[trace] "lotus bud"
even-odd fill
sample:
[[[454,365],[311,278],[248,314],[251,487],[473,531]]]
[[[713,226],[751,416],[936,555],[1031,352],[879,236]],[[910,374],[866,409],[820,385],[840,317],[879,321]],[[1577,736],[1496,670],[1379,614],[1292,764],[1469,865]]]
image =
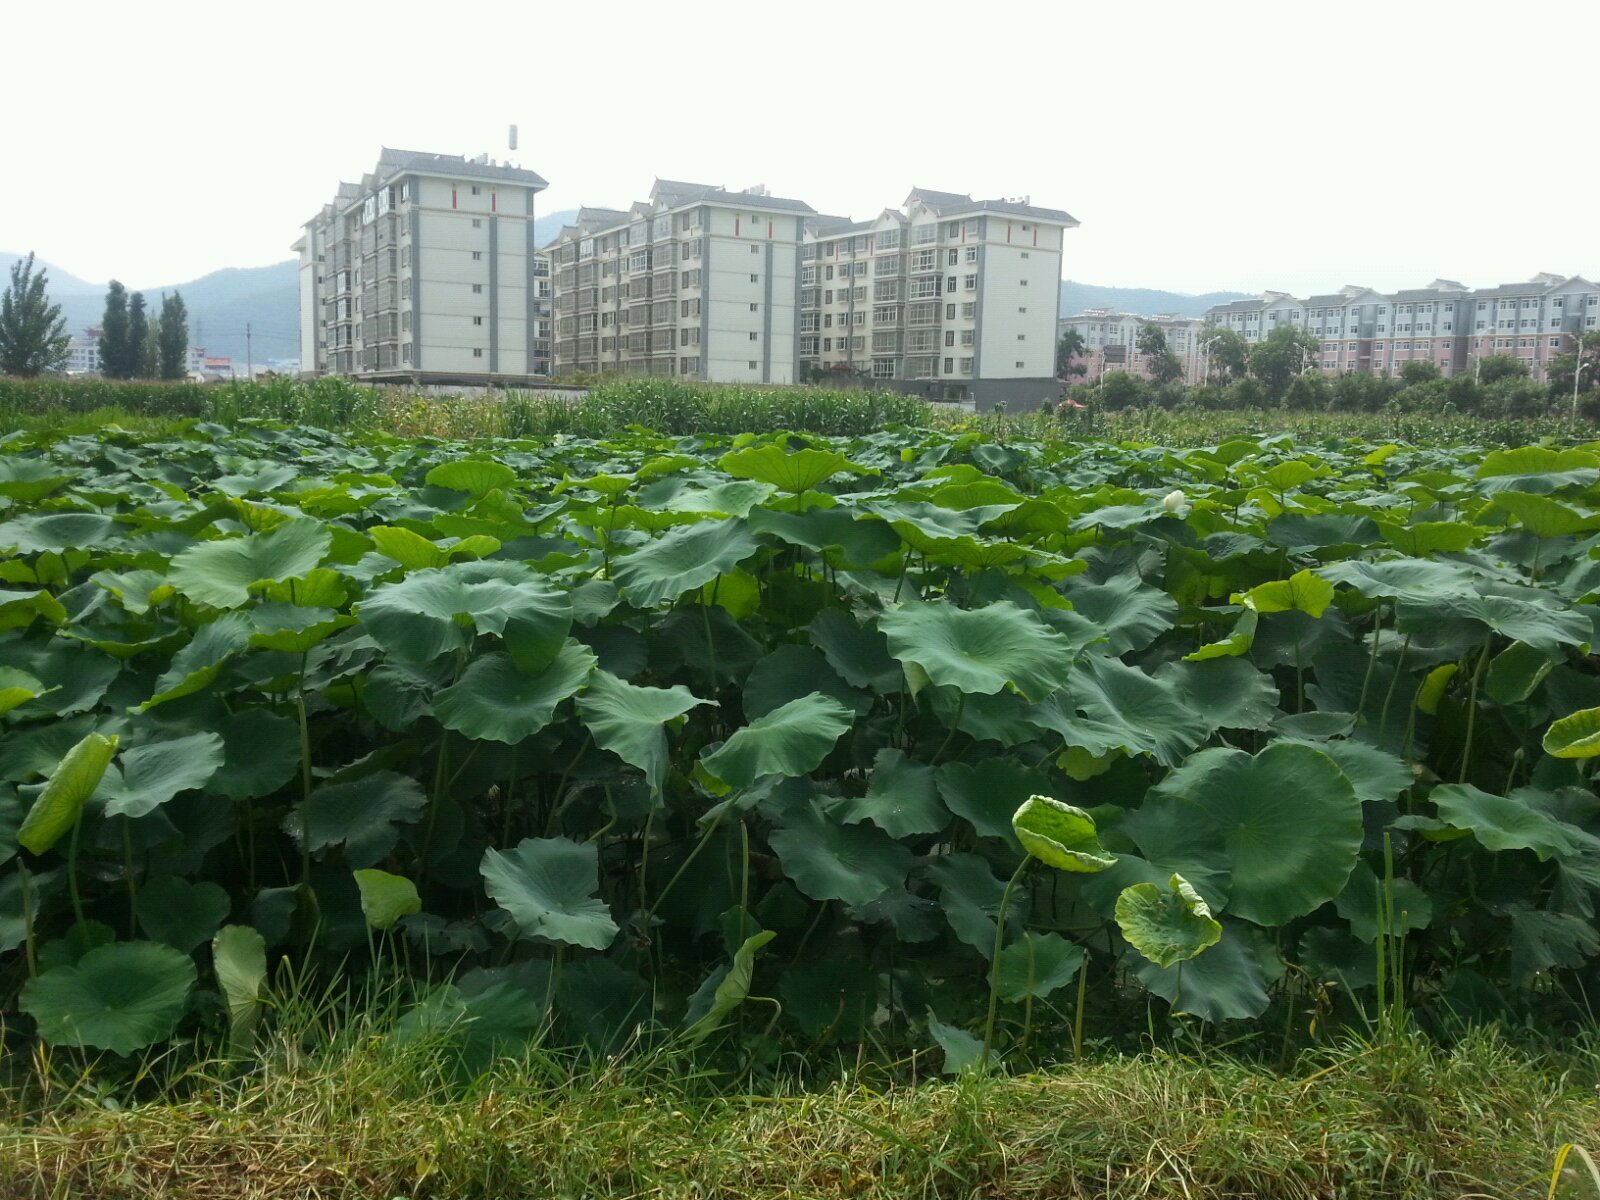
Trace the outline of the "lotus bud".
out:
[[[1185,495],[1181,489],[1177,489],[1163,497],[1162,506],[1165,511],[1182,516],[1186,513],[1188,508]]]

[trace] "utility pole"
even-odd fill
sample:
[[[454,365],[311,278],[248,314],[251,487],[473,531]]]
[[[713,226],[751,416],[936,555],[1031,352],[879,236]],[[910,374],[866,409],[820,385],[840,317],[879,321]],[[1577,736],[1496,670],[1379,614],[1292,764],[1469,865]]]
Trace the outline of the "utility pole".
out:
[[[247,322],[247,380],[253,379],[252,325]]]

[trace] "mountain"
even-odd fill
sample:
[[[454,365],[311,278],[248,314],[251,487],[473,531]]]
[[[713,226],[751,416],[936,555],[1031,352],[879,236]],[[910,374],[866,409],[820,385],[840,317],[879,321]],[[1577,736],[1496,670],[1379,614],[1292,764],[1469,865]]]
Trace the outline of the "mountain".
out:
[[[255,268],[224,268],[190,281],[153,287],[128,284],[129,291],[143,291],[152,314],[159,311],[161,293],[181,292],[188,312],[191,341],[212,356],[232,357],[241,366],[250,355],[256,363],[299,357],[298,261],[288,260],[268,266]],[[102,320],[106,284],[85,281],[39,258],[35,266],[47,271],[49,296],[60,305],[69,331],[75,336]],[[565,209],[535,219],[535,245],[544,246],[577,212]],[[26,256],[0,250],[0,282],[8,275],[13,261]]]
[[[1060,312],[1063,317],[1079,313],[1091,308],[1104,308],[1144,316],[1163,314],[1193,317],[1203,316],[1206,310],[1214,305],[1249,298],[1247,294],[1234,292],[1216,292],[1194,295],[1150,289],[1107,287],[1080,283],[1068,280],[1060,284]]]

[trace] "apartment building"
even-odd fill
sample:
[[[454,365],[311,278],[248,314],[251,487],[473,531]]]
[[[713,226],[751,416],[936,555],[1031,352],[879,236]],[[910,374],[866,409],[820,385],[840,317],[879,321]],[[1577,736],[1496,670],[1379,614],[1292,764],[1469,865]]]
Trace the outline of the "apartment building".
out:
[[[807,221],[800,253],[798,366],[802,378],[853,377],[936,399],[1030,408],[1056,396],[1055,350],[1064,231],[1079,225],[1068,213],[1017,200],[974,200],[968,195],[914,188],[899,209],[886,209],[870,222],[818,215]]]
[[[1182,369],[1181,382],[1196,385],[1204,380],[1205,357],[1198,338],[1207,325],[1202,319],[1165,314],[1142,316],[1109,309],[1089,309],[1057,321],[1057,341],[1070,330],[1078,332],[1084,347],[1074,364],[1086,367],[1085,375],[1073,377],[1082,382],[1095,382],[1111,371],[1127,371],[1149,378],[1150,367],[1147,357],[1138,350],[1137,340],[1140,329],[1146,325],[1156,325],[1166,336],[1168,350],[1177,360]]]
[[[1282,292],[1267,292],[1254,299],[1215,306],[1206,313],[1207,322],[1236,331],[1248,342],[1260,341],[1281,324],[1302,326],[1322,340],[1318,364],[1324,372],[1351,371],[1398,372],[1409,361],[1427,361],[1448,377],[1472,372],[1478,359],[1494,354],[1521,358],[1535,381],[1545,381],[1550,359],[1573,350],[1576,340],[1600,326],[1600,287],[1580,277],[1540,274],[1525,282],[1473,290],[1457,280],[1436,279],[1425,287],[1386,294],[1358,285],[1301,300]]]
[[[101,373],[99,343],[102,332],[99,327],[86,327],[77,335],[73,335],[68,343],[66,359],[62,369],[69,375],[97,375]]]
[[[797,381],[798,254],[805,219],[815,211],[802,201],[774,196],[763,186],[732,192],[720,186],[657,179],[648,197],[625,210],[586,208],[547,247],[554,293],[553,374],[603,372],[674,377],[719,382],[789,384]]]
[[[429,383],[478,384],[517,383],[548,373],[550,298],[549,262],[540,260],[533,236],[535,196],[547,183],[533,171],[480,156],[471,158],[384,148],[374,169],[355,183],[341,183],[333,200],[308,222],[292,247],[300,257],[300,358],[302,375],[334,374]]]

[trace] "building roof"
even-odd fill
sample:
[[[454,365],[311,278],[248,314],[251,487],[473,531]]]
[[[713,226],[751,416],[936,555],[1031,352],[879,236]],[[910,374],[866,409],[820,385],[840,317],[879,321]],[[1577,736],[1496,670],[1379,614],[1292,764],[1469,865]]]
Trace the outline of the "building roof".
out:
[[[471,160],[459,155],[448,155],[409,151],[383,147],[380,152],[378,167],[380,176],[385,179],[406,171],[502,181],[540,190],[548,186],[547,181],[533,171],[481,157],[483,161]]]
[[[948,206],[939,210],[940,217],[956,217],[971,212],[991,212],[1028,218],[1043,222],[1059,223],[1069,227],[1077,227],[1081,223],[1065,211],[1005,200],[986,200]]]
[[[876,220],[864,221],[853,221],[848,218],[832,216],[807,217],[805,223],[806,231],[819,238],[827,238],[869,231],[876,225]]]
[[[908,207],[915,202],[920,202],[936,211],[945,206],[972,203],[971,195],[938,191],[930,189],[919,188],[914,186],[903,204]]]

